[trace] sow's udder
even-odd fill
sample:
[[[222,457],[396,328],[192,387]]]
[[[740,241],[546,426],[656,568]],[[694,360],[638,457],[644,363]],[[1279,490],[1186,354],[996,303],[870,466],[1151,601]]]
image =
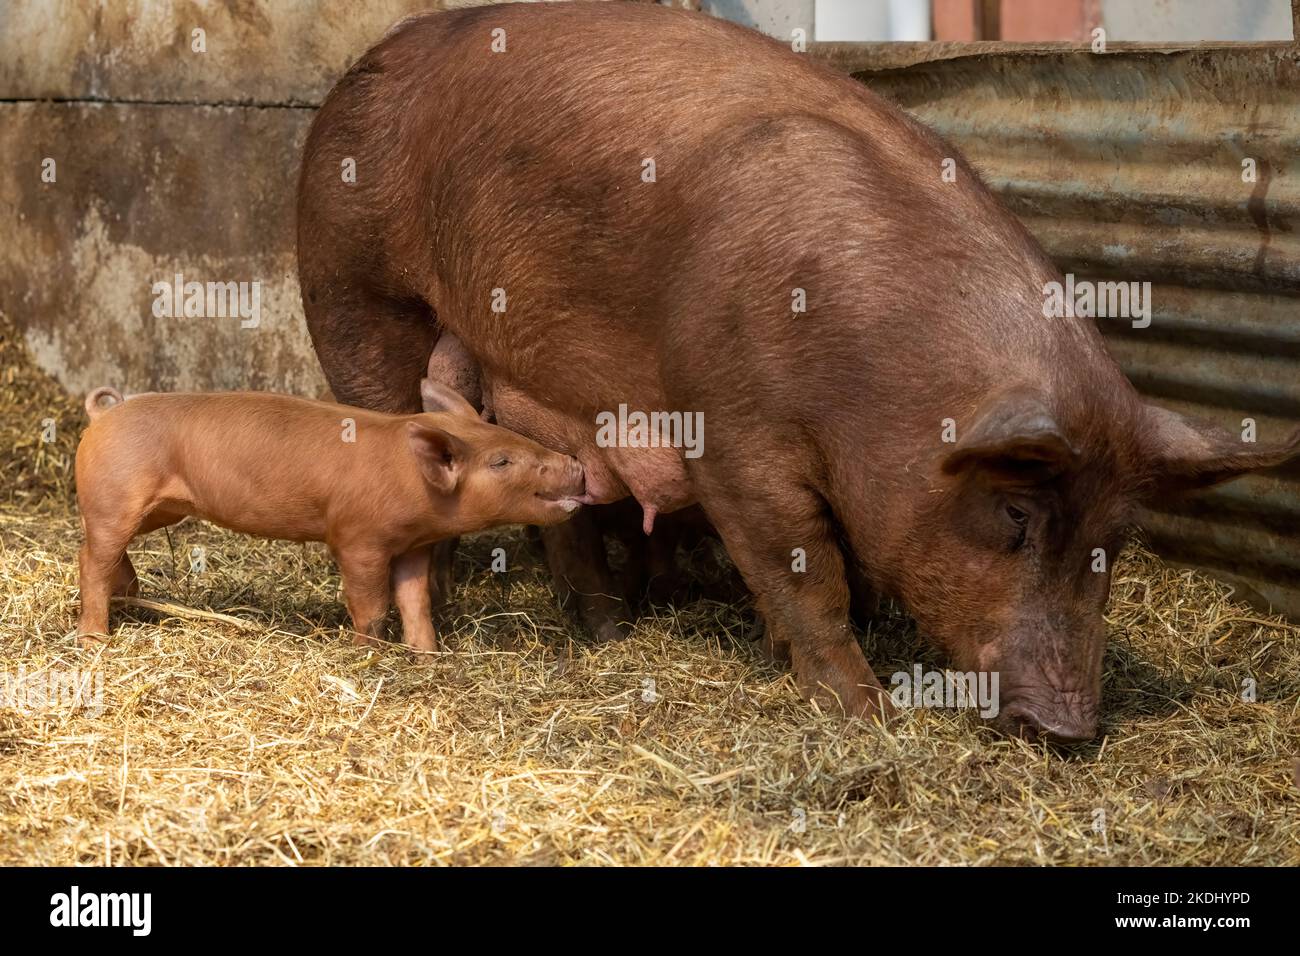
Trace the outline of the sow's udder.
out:
[[[544,406],[520,389],[494,380],[491,385],[491,406],[497,423],[526,436],[549,448],[572,455],[582,464],[586,478],[586,502],[592,504],[610,503],[632,495],[647,513],[647,523],[652,522],[655,513],[674,511],[695,503],[680,449],[669,447],[652,448],[620,446],[617,442],[607,447],[597,443],[597,424],[594,417],[579,417]]]

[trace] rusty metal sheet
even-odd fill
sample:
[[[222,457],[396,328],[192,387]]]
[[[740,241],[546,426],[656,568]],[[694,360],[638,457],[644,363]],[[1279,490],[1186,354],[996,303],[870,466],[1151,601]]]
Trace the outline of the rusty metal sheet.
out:
[[[1113,354],[1138,388],[1156,401],[1240,431],[1244,419],[1255,419],[1259,441],[1281,440],[1300,423],[1300,124],[1300,46],[1271,43],[1258,45],[1227,44],[1142,50],[1130,44],[1102,55],[1064,46],[977,45],[973,53],[945,43],[930,60],[922,46],[846,45],[815,51],[898,103],[957,145],[1065,272],[1082,279],[1151,282],[1150,327],[1137,329],[1129,319],[1098,319]],[[1209,570],[1239,586],[1246,597],[1300,619],[1300,467],[1238,480],[1142,516],[1149,541],[1169,559]]]

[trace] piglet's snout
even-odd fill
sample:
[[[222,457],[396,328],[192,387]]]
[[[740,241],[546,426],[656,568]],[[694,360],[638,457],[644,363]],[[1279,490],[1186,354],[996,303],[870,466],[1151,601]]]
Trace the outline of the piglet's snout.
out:
[[[582,466],[577,459],[566,455],[555,455],[547,458],[538,465],[539,482],[545,497],[559,499],[577,499],[585,493],[585,478]],[[575,509],[580,503],[576,500],[572,503]]]

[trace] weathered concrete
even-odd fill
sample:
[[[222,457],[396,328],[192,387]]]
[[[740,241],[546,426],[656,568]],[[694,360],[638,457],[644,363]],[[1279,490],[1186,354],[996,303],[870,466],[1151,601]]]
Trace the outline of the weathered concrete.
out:
[[[8,173],[0,182],[0,217],[8,221],[0,251],[0,309],[17,323],[41,366],[73,392],[108,383],[130,390],[262,388],[317,394],[325,387],[301,316],[294,252],[294,195],[300,148],[315,105],[350,62],[405,14],[450,5],[424,0],[380,0],[371,3],[301,2],[154,3],[143,0],[98,3],[8,0],[0,9],[0,105],[0,148]],[[258,328],[242,328],[239,317],[171,318],[154,315],[154,282],[171,282],[178,272],[189,282],[258,282],[261,320]],[[206,52],[194,52],[192,29],[203,28]],[[45,159],[55,161],[55,183],[42,181]]]
[[[411,13],[467,4],[434,0],[367,0],[360,2],[301,0],[247,0],[154,2],[150,0],[6,0],[0,7],[0,98],[80,98],[197,103],[289,103],[316,105],[354,58],[379,38],[396,20]],[[193,51],[193,30],[202,28],[207,52]]]
[[[315,107],[350,63],[401,18],[416,12],[482,4],[485,0],[245,0],[152,2],[148,0],[4,0],[0,5],[0,154],[6,158],[0,196],[0,310],[18,325],[41,366],[73,392],[108,383],[128,390],[265,388],[317,395],[325,386],[304,325],[296,279],[294,197],[301,144]],[[172,281],[178,271],[188,282],[259,282],[261,325],[242,329],[239,318],[170,318],[153,315],[153,283]],[[194,52],[192,30],[203,28],[206,52]],[[55,160],[55,182],[41,180],[46,158]]]
[[[0,252],[0,308],[18,323],[39,363],[72,391],[109,383],[129,390],[215,388],[278,388],[312,395],[324,386],[301,315],[294,250],[294,196],[298,158],[312,111],[295,109],[26,103],[0,105],[0,150],[11,173],[0,181],[0,210],[14,221]],[[169,318],[154,315],[154,282],[171,282],[177,273],[197,282],[259,282],[261,323],[257,328],[242,328],[239,317]],[[43,161],[54,159],[56,182],[42,182]]]

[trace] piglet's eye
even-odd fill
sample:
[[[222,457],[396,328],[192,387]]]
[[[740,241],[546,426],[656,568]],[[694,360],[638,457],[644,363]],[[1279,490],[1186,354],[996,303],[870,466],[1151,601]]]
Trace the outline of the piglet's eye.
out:
[[[1028,523],[1029,517],[1028,513],[1014,505],[1006,505],[1007,515],[1018,525],[1023,527]]]
[[[490,466],[493,469],[499,470],[505,468],[510,464],[510,460],[503,456],[495,458],[491,461]]]

